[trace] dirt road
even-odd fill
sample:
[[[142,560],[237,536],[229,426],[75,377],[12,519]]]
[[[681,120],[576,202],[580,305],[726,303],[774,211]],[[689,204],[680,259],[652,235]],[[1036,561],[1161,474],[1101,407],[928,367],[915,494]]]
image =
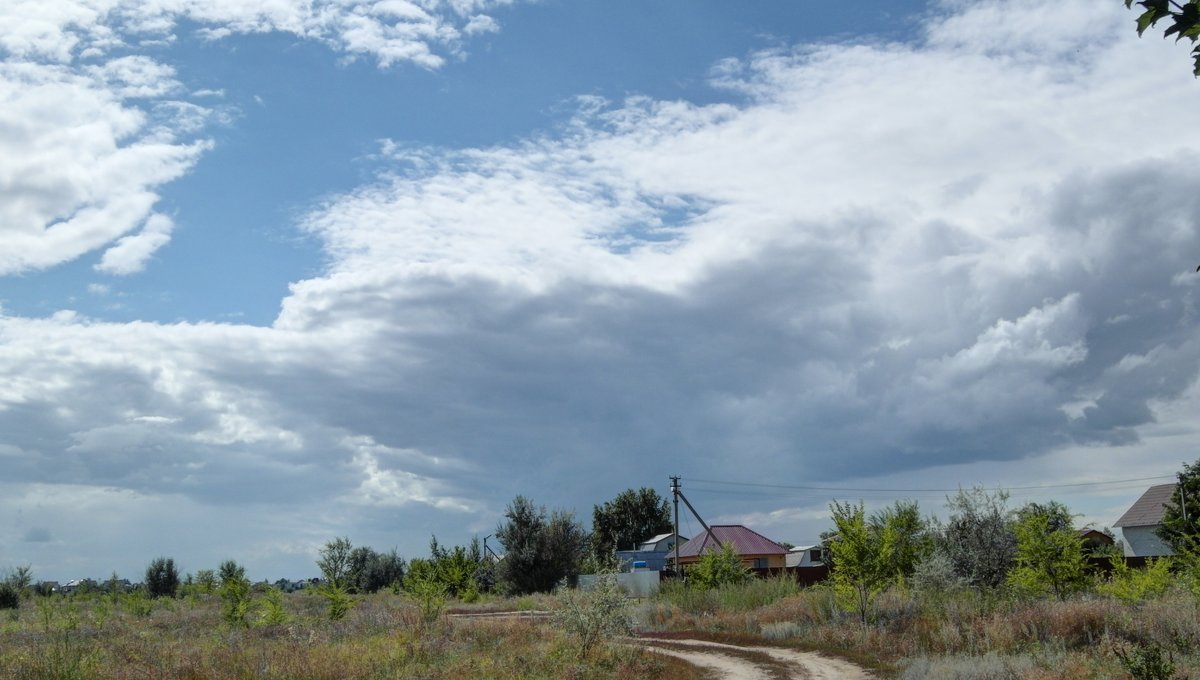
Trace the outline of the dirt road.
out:
[[[708,672],[709,677],[734,680],[868,680],[874,677],[863,669],[848,662],[823,656],[815,653],[768,647],[738,646],[692,639],[629,639],[630,644],[637,644],[653,652],[678,658]]]

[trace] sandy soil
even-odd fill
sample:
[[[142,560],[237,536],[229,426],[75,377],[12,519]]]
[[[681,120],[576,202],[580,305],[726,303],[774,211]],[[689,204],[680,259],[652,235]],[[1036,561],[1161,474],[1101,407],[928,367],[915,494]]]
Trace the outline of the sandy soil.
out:
[[[699,640],[681,639],[642,639],[635,642],[654,652],[679,658],[708,672],[709,677],[737,680],[868,680],[874,677],[862,668],[848,662],[823,656],[815,653],[768,647],[745,647]]]

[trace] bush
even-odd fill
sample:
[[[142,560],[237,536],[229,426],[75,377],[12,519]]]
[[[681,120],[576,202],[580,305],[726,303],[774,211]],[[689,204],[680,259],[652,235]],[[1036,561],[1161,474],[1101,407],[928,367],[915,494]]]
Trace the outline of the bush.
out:
[[[178,589],[180,581],[178,572],[172,558],[158,557],[146,568],[145,581],[147,593],[152,597],[174,597]]]
[[[251,589],[249,581],[235,572],[227,575],[219,589],[220,596],[222,600],[222,618],[228,624],[236,628],[243,628],[247,626],[246,616],[249,612],[251,601]]]
[[[1164,654],[1163,648],[1157,643],[1152,642],[1133,647],[1132,650],[1114,647],[1113,651],[1125,669],[1129,673],[1133,680],[1171,680],[1175,674],[1175,664],[1169,653]]]
[[[576,638],[580,658],[586,657],[593,647],[603,640],[616,636],[630,634],[632,626],[627,610],[627,597],[618,584],[616,575],[612,573],[599,574],[594,587],[590,591],[573,590],[562,594],[559,608],[554,617],[555,623],[564,631]]]
[[[0,583],[0,609],[17,609],[20,605],[20,593],[18,589],[10,583],[6,581]]]
[[[268,626],[279,626],[287,623],[288,617],[284,607],[283,592],[275,588],[271,588],[266,591],[259,605],[259,625]]]
[[[750,571],[742,565],[741,556],[736,552],[731,544],[727,543],[721,546],[721,550],[711,550],[702,554],[696,566],[688,570],[687,577],[690,585],[701,590],[707,590],[730,584],[740,584],[750,579]]]
[[[328,583],[319,590],[321,596],[325,598],[328,606],[328,616],[331,621],[336,621],[345,617],[354,604],[354,601],[344,588],[332,583]]]
[[[1171,572],[1172,560],[1168,558],[1160,558],[1152,561],[1143,569],[1135,569],[1128,566],[1122,556],[1113,560],[1113,573],[1108,581],[1100,584],[1097,589],[1100,593],[1114,597],[1126,603],[1130,604],[1163,595],[1175,580]]]

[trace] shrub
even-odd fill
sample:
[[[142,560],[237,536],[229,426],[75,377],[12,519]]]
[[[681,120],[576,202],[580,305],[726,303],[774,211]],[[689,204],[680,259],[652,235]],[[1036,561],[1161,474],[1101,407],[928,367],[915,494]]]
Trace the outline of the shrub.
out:
[[[702,554],[696,566],[688,570],[687,577],[689,582],[694,588],[705,590],[716,588],[728,584],[740,584],[750,578],[750,572],[742,565],[741,556],[736,552],[731,544],[727,543],[721,546],[721,550],[711,550]]]
[[[198,592],[208,594],[215,591],[218,583],[216,573],[210,569],[198,570],[195,577],[194,584]]]
[[[287,623],[288,619],[287,614],[284,608],[283,594],[281,590],[274,588],[269,588],[259,603],[259,625],[268,626],[279,626]]]
[[[1164,657],[1164,650],[1160,645],[1154,642],[1150,642],[1127,649],[1116,647],[1112,648],[1114,653],[1133,680],[1171,680],[1175,673],[1175,663],[1168,652]]]
[[[573,590],[565,592],[560,599],[560,606],[554,617],[555,623],[578,641],[577,650],[580,658],[586,657],[593,647],[603,640],[616,636],[629,634],[633,628],[627,610],[627,599],[618,582],[615,574],[610,572],[599,575],[593,588],[587,591]]]
[[[0,583],[0,609],[17,609],[20,605],[20,592],[10,583],[6,581]]]
[[[1152,561],[1143,569],[1134,569],[1128,566],[1122,556],[1113,560],[1113,572],[1111,578],[1097,587],[1098,591],[1127,603],[1131,604],[1162,595],[1170,587],[1174,580],[1171,570],[1173,561],[1168,558],[1160,558]]]
[[[230,573],[227,579],[223,581],[219,591],[222,601],[222,617],[225,622],[236,628],[242,628],[247,626],[246,616],[249,612],[251,601],[251,590],[249,581],[243,576],[239,576],[235,573]]]
[[[326,584],[320,591],[321,596],[325,598],[328,606],[328,616],[329,620],[334,621],[340,620],[345,617],[354,604],[353,600],[344,588],[331,582]]]

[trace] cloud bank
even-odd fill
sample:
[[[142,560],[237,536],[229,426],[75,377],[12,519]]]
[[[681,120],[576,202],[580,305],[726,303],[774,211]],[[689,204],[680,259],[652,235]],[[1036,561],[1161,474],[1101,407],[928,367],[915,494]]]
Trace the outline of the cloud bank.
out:
[[[420,551],[428,533],[489,532],[502,505],[516,493],[586,511],[627,487],[661,482],[672,472],[713,479],[829,481],[931,470],[968,462],[1019,463],[1074,450],[1137,445],[1145,428],[1168,417],[1176,429],[1194,433],[1194,418],[1173,407],[1194,398],[1200,346],[1194,334],[1200,214],[1200,133],[1146,134],[1145,111],[1181,117],[1200,105],[1183,53],[1159,41],[1138,41],[1122,8],[1064,1],[1048,18],[1042,5],[1023,1],[944,4],[915,44],[807,44],[714,65],[713,86],[728,94],[725,103],[581,100],[578,115],[560,128],[513,145],[455,151],[383,144],[391,165],[376,181],[325,201],[299,224],[322,241],[328,260],[324,275],[294,283],[273,326],[108,324],[63,313],[51,319],[0,318],[0,431],[10,432],[7,483],[30,495],[35,484],[88,488],[130,514],[169,498],[220,517],[261,505],[287,517],[234,529],[234,544],[272,535],[260,564],[287,564],[336,533],[387,537]],[[138,192],[194,161],[197,144],[152,146],[152,133],[118,102],[96,99],[114,122],[106,140],[144,132],[147,145],[175,161],[151,163]],[[109,250],[100,267],[133,272],[169,231],[148,202],[124,210],[143,230]],[[65,535],[60,526],[41,520],[0,533],[0,545]],[[63,211],[83,189],[65,187],[35,214],[72,223]],[[259,7],[244,21],[292,25]],[[741,499],[714,504],[713,513],[747,512]],[[136,190],[114,181],[105,204]],[[487,6],[459,3],[453,13],[466,18]],[[95,236],[91,248],[133,228]],[[78,47],[101,40],[90,34],[74,36]],[[117,82],[136,87],[126,68]],[[47,44],[31,29],[28,45]]]

